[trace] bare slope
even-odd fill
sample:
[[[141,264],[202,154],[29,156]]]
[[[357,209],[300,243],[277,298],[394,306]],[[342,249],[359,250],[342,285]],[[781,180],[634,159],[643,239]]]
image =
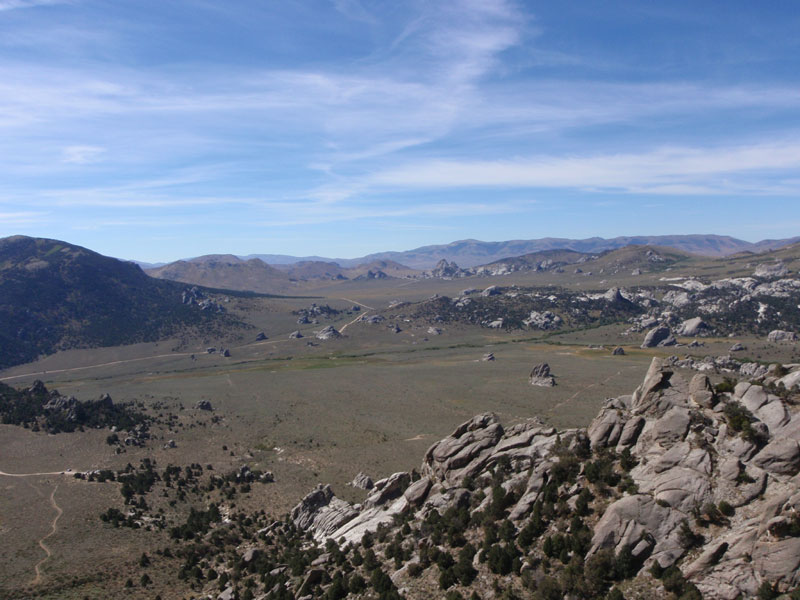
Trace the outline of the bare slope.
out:
[[[215,288],[238,290],[246,290],[265,293],[278,293],[288,291],[292,286],[289,275],[268,265],[259,259],[243,260],[232,255],[208,255],[185,261],[179,261],[146,271],[151,277],[176,281]]]

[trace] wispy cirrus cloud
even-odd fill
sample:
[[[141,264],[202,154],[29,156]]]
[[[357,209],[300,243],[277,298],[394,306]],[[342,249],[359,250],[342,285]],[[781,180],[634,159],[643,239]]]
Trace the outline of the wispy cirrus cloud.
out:
[[[31,8],[39,6],[44,6],[69,3],[73,2],[75,0],[0,0],[0,12],[18,9]]]
[[[782,142],[766,142],[742,146],[708,148],[696,147],[667,147],[634,154],[629,153],[555,157],[547,155],[496,161],[452,161],[440,160],[409,164],[375,173],[367,178],[366,187],[443,188],[496,187],[562,188],[611,190],[629,193],[651,193],[684,195],[718,193],[764,193],[764,185],[755,186],[747,178],[768,172],[786,173],[786,184],[796,187],[794,176],[800,167],[800,142]]]
[[[62,162],[70,164],[88,164],[99,161],[107,149],[98,146],[80,145],[66,146],[62,151]]]
[[[44,212],[28,211],[12,211],[8,212],[0,210],[0,222],[6,225],[14,225],[35,223],[40,221],[48,215]]]

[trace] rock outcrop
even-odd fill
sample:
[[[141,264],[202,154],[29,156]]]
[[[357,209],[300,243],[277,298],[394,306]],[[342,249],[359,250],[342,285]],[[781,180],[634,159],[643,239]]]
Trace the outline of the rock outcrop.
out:
[[[322,340],[327,340],[339,338],[342,334],[336,329],[332,325],[328,325],[319,331],[315,333],[316,338]]]
[[[773,342],[793,342],[797,341],[797,334],[793,332],[780,330],[772,330],[768,335],[768,341]]]
[[[669,328],[661,326],[652,329],[647,333],[641,346],[643,348],[664,347],[674,345],[677,343]]]
[[[778,261],[774,263],[762,263],[757,266],[753,274],[754,277],[767,278],[785,277],[790,272],[783,262]]]
[[[563,321],[561,317],[550,311],[532,311],[527,318],[523,320],[523,324],[528,327],[543,330],[550,330],[557,329],[562,325]]]
[[[589,531],[584,559],[610,555],[626,561],[629,577],[641,573],[643,586],[655,581],[646,573],[676,566],[685,581],[711,600],[730,600],[754,597],[765,582],[776,591],[785,592],[800,587],[800,416],[792,405],[758,384],[742,380],[732,392],[717,393],[706,375],[699,373],[688,382],[674,372],[668,361],[655,358],[634,394],[608,400],[587,429],[559,431],[533,418],[505,429],[491,412],[473,417],[427,450],[419,474],[397,473],[378,482],[362,506],[355,508],[335,498],[327,486],[319,486],[292,511],[293,523],[321,543],[330,538],[355,543],[366,533],[397,522],[422,523],[433,510],[443,515],[465,508],[474,515],[497,512],[497,500],[505,497],[507,517],[520,536],[523,530],[536,524],[539,538],[551,541],[570,532],[541,516],[544,506],[558,501],[567,514],[587,514],[586,498],[597,497],[597,519]],[[602,491],[607,482],[621,480],[616,492]],[[549,373],[549,369],[538,369],[537,376]],[[619,468],[610,469],[618,458]]]
[[[533,368],[529,376],[530,385],[545,387],[550,387],[555,386],[555,378],[551,373],[549,365],[546,363],[542,363],[533,367]]]
[[[684,337],[694,337],[707,335],[711,332],[709,326],[703,321],[701,317],[695,317],[684,321],[683,321],[677,330],[677,334]]]
[[[611,503],[595,528],[591,553],[607,546],[618,552],[625,545],[647,553],[646,563],[657,561],[662,568],[673,565],[685,554],[687,540],[681,540],[681,522],[692,521],[698,510],[714,513],[722,501],[736,508],[738,518],[703,544],[700,556],[684,570],[707,598],[731,598],[754,595],[761,581],[778,581],[783,590],[797,585],[800,577],[794,569],[800,559],[784,561],[781,568],[753,558],[768,547],[789,551],[785,539],[773,536],[764,525],[777,514],[771,506],[776,496],[792,490],[800,502],[797,481],[800,464],[797,429],[790,429],[791,418],[784,402],[758,386],[739,384],[734,392],[718,398],[705,375],[697,374],[686,389],[684,381],[675,378],[666,364],[654,359],[645,382],[632,397],[611,400],[588,429],[593,449],[615,446],[626,428],[639,431],[624,441],[639,462],[630,474],[640,493]],[[734,419],[741,405],[753,413],[753,423],[745,429]],[[794,518],[779,508],[783,518]]]
[[[449,279],[465,277],[469,276],[473,274],[473,270],[464,269],[460,268],[455,262],[449,262],[445,259],[441,259],[432,270],[424,273],[424,276],[430,278],[436,278]]]
[[[366,490],[371,490],[374,486],[372,479],[367,475],[360,471],[354,478],[351,484],[354,487]]]

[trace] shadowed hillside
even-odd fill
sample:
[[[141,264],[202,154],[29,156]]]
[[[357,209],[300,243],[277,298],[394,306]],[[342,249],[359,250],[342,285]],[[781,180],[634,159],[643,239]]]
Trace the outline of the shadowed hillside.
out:
[[[104,256],[81,247],[54,240],[16,236],[0,240],[0,368],[31,361],[41,355],[72,347],[102,347],[156,340],[173,334],[188,327],[211,328],[220,323],[233,324],[233,319],[213,311],[203,311],[196,305],[182,304],[181,295],[186,286],[175,282],[155,280],[147,276],[137,265]]]

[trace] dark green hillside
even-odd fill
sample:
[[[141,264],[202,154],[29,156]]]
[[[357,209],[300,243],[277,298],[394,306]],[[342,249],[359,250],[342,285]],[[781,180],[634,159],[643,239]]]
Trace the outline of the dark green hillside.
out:
[[[84,427],[115,427],[119,430],[129,431],[138,426],[146,429],[148,418],[128,405],[122,404],[114,404],[110,397],[106,395],[98,400],[81,402],[72,397],[61,396],[57,391],[47,389],[41,381],[36,381],[32,386],[26,389],[17,390],[0,382],[0,423],[25,426],[36,431],[43,430],[49,433],[71,432]]]
[[[138,265],[103,256],[81,247],[54,240],[15,236],[0,240],[0,368],[31,361],[41,355],[72,347],[101,347],[157,340],[188,327],[206,329],[234,322],[229,316],[182,303],[181,295],[186,286],[176,282],[155,280],[147,276]]]

